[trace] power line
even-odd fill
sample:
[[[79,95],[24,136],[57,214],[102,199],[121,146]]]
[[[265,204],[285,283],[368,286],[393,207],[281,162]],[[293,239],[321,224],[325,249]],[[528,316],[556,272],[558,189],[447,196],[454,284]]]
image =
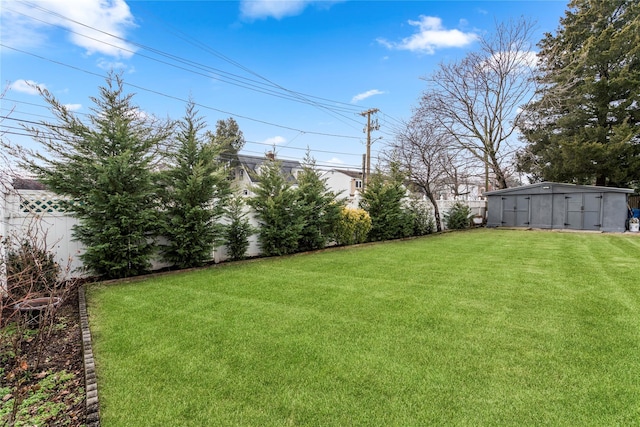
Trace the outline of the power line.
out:
[[[194,102],[194,105],[209,110],[218,112],[227,115],[238,117],[258,123],[280,128],[314,135],[340,138],[351,139],[360,139],[360,137],[327,133],[312,131],[307,131],[258,119],[243,115],[237,114],[202,104]],[[18,52],[46,61],[53,63],[57,65],[73,69],[91,75],[105,79],[106,76],[68,64],[10,46],[0,42],[0,46]],[[174,100],[186,103],[191,101],[175,96],[171,95],[155,90],[147,88],[128,82],[124,82],[125,85]]]
[[[40,117],[44,119],[55,120],[55,117],[17,110],[10,108],[4,108],[0,107],[0,111],[4,110],[8,113],[36,117]],[[23,104],[46,109],[50,108],[49,106],[18,100],[7,98],[5,96],[4,100],[19,104]],[[313,152],[333,154],[356,156],[361,156],[361,153],[351,153],[332,151],[313,149]],[[307,148],[284,146],[280,147],[293,150],[302,150],[306,152]],[[272,146],[273,144],[250,141],[246,141],[247,143],[262,144],[260,145]],[[379,131],[385,135],[395,137],[395,135],[381,129]],[[74,111],[73,114],[77,115],[90,116],[86,113],[78,112]],[[12,120],[16,120],[16,117],[9,117],[5,115],[5,118]],[[296,137],[304,134],[304,132],[300,132]],[[287,144],[293,142],[293,139],[287,142]],[[24,120],[18,119],[21,121],[28,122],[28,120]]]
[[[175,61],[208,72],[207,74],[135,52],[139,56],[180,69],[207,77],[212,77],[212,73],[220,81],[248,89],[295,101],[309,104],[328,111],[346,111],[353,112],[356,107],[350,104],[305,94],[287,89],[277,84],[204,44],[179,31],[185,37],[179,37],[184,40],[267,82],[268,86],[258,81],[234,74],[174,55],[155,48],[131,41],[100,30],[30,2],[21,2],[32,7],[77,24]],[[202,104],[195,103],[199,107],[242,118],[264,124],[298,132],[299,134],[309,134],[332,137],[356,139],[361,138],[351,136],[300,130],[295,128],[232,113]],[[117,46],[88,36],[59,25],[44,21],[29,15],[13,11],[29,18],[64,30],[95,41],[133,53],[121,46]],[[1,44],[0,45],[35,57],[59,65],[104,78],[102,75],[28,52]],[[129,86],[165,97],[183,102],[188,102],[178,97],[130,83],[124,82]],[[333,103],[333,106],[308,99],[311,98]],[[313,151],[349,155],[356,154],[333,152],[322,150]],[[285,95],[268,88],[274,87],[285,92]],[[222,80],[220,74],[227,76],[231,81]],[[357,121],[349,117],[350,120]]]
[[[209,72],[215,75],[206,74],[139,53],[130,50],[89,36],[72,30],[62,26],[45,21],[18,11],[7,9],[13,12],[45,24],[57,27],[69,32],[118,49],[170,66],[189,72],[207,77],[212,77],[224,82],[258,92],[311,105],[324,110],[334,116],[338,115],[357,123],[356,120],[341,113],[335,105],[331,106],[327,104],[315,101],[309,98],[321,99],[336,104],[341,104],[349,107],[340,107],[340,110],[355,113],[355,107],[348,104],[316,97],[287,89],[265,78],[221,54],[217,54],[217,56],[268,82],[268,86],[274,87],[285,92],[284,94],[259,86],[265,84],[260,82],[186,59],[146,45],[131,41],[77,21],[35,4],[28,2],[23,3],[60,18],[119,40],[181,63]],[[225,75],[225,81],[220,74]]]
[[[343,105],[351,111],[356,112],[359,108],[351,104],[340,101],[331,100],[326,98],[311,95],[293,91],[285,88],[243,65],[221,53],[200,41],[166,23],[161,19],[152,14],[154,18],[158,20],[167,28],[173,31],[180,38],[184,40],[188,43],[197,47],[204,51],[213,55],[267,82],[272,85],[289,92],[295,93],[302,96],[321,100],[333,103]]]
[[[33,135],[29,133],[25,133],[23,128],[12,126],[3,125],[2,128],[11,129],[6,131],[0,130],[0,135],[7,135],[29,137],[33,137]],[[316,165],[339,169],[361,169],[360,165],[344,163],[337,164],[337,163],[324,162],[316,161]],[[52,136],[52,134],[44,134],[40,136],[54,141],[65,142],[62,139]],[[238,154],[249,153],[255,154],[263,156],[265,152],[261,152],[249,150],[244,150]],[[278,157],[283,160],[298,161],[300,159],[287,156],[280,156]],[[311,150],[312,153],[318,150]],[[265,144],[257,143],[263,145],[268,145],[270,144]]]
[[[30,120],[20,119],[5,115],[0,117],[0,120],[8,120],[20,123],[33,125],[44,126],[47,128],[52,128],[67,129],[63,126],[60,126],[49,123],[44,123]],[[362,154],[356,153],[338,152],[334,151],[302,148],[300,147],[282,147],[288,150],[303,151],[309,151],[312,153],[320,153],[341,155],[350,156],[359,156]],[[63,141],[58,137],[51,133],[43,130],[40,136],[59,141]],[[245,140],[245,143],[250,144],[272,147],[272,144],[261,142]],[[16,130],[26,130],[21,127],[11,126],[4,124],[0,124],[0,127]],[[29,133],[24,133],[19,135],[33,137],[33,135]]]

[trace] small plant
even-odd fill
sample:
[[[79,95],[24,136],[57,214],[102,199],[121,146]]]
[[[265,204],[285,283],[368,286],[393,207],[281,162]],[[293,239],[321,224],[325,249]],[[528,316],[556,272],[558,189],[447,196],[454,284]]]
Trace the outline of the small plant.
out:
[[[470,224],[470,218],[472,215],[470,207],[460,202],[456,202],[448,212],[444,216],[445,224],[448,229],[456,230],[465,229],[469,228]]]
[[[37,375],[37,380],[36,385],[29,390],[26,396],[19,405],[15,417],[15,425],[58,425],[55,421],[63,421],[63,413],[67,406],[64,401],[64,390],[66,385],[74,379],[74,375],[65,371],[54,373],[43,372]],[[15,398],[8,387],[1,387],[0,392],[1,396],[8,396],[7,400],[0,406],[0,420],[8,420],[15,402]]]

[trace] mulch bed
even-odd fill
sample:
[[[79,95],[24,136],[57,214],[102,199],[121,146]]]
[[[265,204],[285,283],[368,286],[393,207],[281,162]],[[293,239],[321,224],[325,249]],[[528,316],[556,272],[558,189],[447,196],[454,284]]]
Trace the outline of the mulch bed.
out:
[[[35,385],[44,377],[64,371],[73,374],[72,378],[66,381],[49,396],[48,403],[64,404],[64,409],[43,424],[38,425],[56,426],[63,425],[73,427],[78,427],[86,425],[86,406],[85,377],[82,350],[82,338],[79,314],[77,291],[73,291],[58,309],[56,320],[58,327],[54,328],[44,348],[44,353],[37,371],[31,376],[29,385]],[[1,378],[2,387],[14,388],[16,379],[7,374],[10,370],[9,362],[6,357],[0,357]],[[12,395],[10,393],[0,397],[0,413],[2,406],[11,402]],[[34,414],[38,411],[38,407],[29,408],[29,412]],[[6,311],[1,318],[5,319],[13,313]],[[3,349],[7,347],[0,343],[0,356]],[[33,406],[42,406],[42,402]],[[7,420],[0,419],[0,424]],[[38,385],[34,389],[39,389]]]

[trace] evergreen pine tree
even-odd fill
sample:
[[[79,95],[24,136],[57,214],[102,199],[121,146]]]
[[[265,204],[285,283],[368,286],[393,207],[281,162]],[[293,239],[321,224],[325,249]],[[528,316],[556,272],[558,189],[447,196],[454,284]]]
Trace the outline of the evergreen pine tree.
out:
[[[299,202],[297,192],[292,189],[291,185],[284,176],[281,169],[281,163],[270,159],[262,165],[257,186],[254,190],[255,196],[248,201],[249,205],[253,207],[260,225],[258,238],[263,256],[270,256],[285,255],[296,252],[302,231],[305,225],[303,211]]]
[[[640,3],[634,0],[599,1],[587,0],[572,0],[556,34],[547,34],[539,44],[541,50],[539,54],[540,73],[538,78],[540,87],[536,101],[529,104],[520,123],[523,134],[529,145],[519,156],[519,165],[523,171],[532,173],[537,180],[551,180],[583,184],[618,186],[640,185],[640,63]]]
[[[88,272],[106,278],[120,278],[140,274],[149,270],[151,257],[155,249],[153,238],[158,230],[157,187],[151,167],[156,160],[157,146],[167,138],[171,127],[170,123],[160,123],[140,113],[132,103],[133,94],[124,94],[122,77],[112,74],[106,79],[106,86],[100,88],[100,96],[91,98],[95,105],[87,122],[81,120],[45,90],[40,91],[57,119],[57,123],[41,123],[48,130],[47,135],[34,127],[28,130],[45,151],[23,156],[24,165],[51,190],[71,200],[65,206],[80,221],[74,228],[74,236],[87,248],[80,256]]]
[[[306,251],[320,249],[326,246],[331,239],[336,225],[340,218],[342,202],[336,201],[336,194],[327,188],[326,180],[321,180],[320,173],[315,166],[315,161],[308,151],[303,163],[302,171],[298,175],[298,199],[304,216],[305,226],[301,232],[298,251]]]
[[[403,200],[406,196],[406,190],[403,185],[402,178],[397,164],[392,164],[390,177],[386,177],[379,171],[373,174],[365,189],[361,203],[361,207],[369,213],[372,223],[372,227],[369,233],[369,241],[375,241],[387,240],[411,236],[413,229],[413,218],[403,205]]]
[[[231,117],[225,120],[218,120],[216,124],[216,133],[207,132],[208,137],[217,148],[219,152],[220,160],[227,165],[227,169],[231,171],[239,164],[237,155],[244,145],[245,141],[243,133],[240,129],[238,123]]]
[[[214,246],[222,237],[222,227],[218,221],[224,213],[225,204],[230,193],[229,186],[224,169],[218,160],[218,150],[210,143],[202,140],[200,134],[206,125],[195,109],[195,105],[191,102],[187,105],[185,117],[178,123],[179,131],[176,138],[177,150],[169,154],[170,167],[161,176],[164,211],[163,236],[169,241],[163,248],[163,255],[165,259],[180,268],[186,268],[200,266],[211,260]]]

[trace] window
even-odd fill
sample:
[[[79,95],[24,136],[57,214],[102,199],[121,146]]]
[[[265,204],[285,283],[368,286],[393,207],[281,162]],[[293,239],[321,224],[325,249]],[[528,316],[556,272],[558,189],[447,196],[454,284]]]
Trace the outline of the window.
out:
[[[356,179],[355,182],[355,188],[360,189],[362,189],[363,185],[361,184],[363,184],[361,179]]]

